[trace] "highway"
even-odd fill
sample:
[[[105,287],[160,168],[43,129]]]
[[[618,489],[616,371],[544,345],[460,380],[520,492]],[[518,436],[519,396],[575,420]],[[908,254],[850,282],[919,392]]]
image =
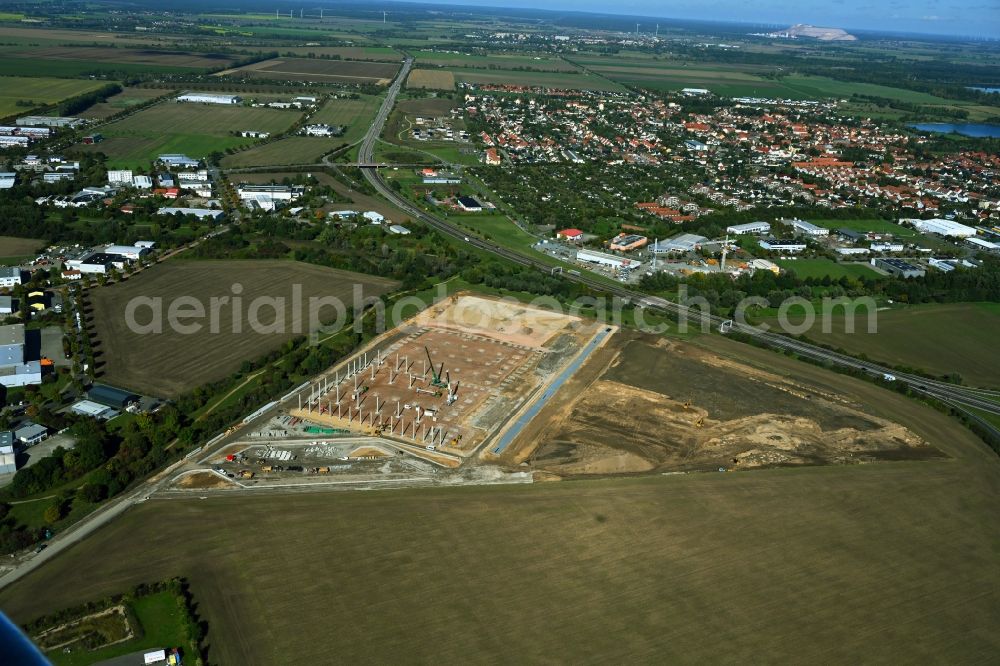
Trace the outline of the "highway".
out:
[[[686,318],[692,326],[703,325],[719,332],[724,324],[731,330],[751,336],[757,341],[778,350],[788,350],[802,357],[839,367],[857,370],[877,378],[893,377],[914,392],[947,404],[962,411],[1000,438],[1000,429],[970,412],[968,408],[975,408],[988,413],[1000,415],[1000,392],[966,387],[930,379],[917,375],[898,372],[890,368],[842,354],[779,334],[763,331],[756,327],[702,312],[700,308],[693,308],[658,297],[647,295],[623,286],[611,285],[582,273],[578,275],[563,273],[562,278],[626,300],[635,306]],[[377,168],[362,166],[362,174],[381,196],[403,211],[440,232],[512,262],[548,273],[553,268],[540,258],[532,257],[475,236],[421,209],[390,188]],[[358,156],[358,164],[374,164],[374,150],[399,91],[412,65],[412,58],[408,57],[390,88],[376,117],[361,143]]]

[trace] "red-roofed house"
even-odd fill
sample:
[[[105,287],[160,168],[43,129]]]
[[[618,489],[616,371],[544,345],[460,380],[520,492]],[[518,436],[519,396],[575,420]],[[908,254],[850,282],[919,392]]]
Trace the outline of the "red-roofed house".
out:
[[[567,240],[573,242],[577,242],[583,240],[583,233],[580,229],[570,228],[556,232],[556,238]]]

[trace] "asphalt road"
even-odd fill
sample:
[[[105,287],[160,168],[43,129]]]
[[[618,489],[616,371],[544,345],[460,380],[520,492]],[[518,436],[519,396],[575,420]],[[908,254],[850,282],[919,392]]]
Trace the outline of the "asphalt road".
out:
[[[858,370],[877,378],[895,377],[894,381],[905,384],[915,393],[938,400],[962,411],[1000,438],[1000,429],[967,410],[971,407],[1000,416],[1000,392],[964,387],[893,370],[884,366],[835,352],[782,335],[768,332],[657,297],[644,294],[623,286],[609,285],[583,274],[561,273],[563,278],[624,299],[636,306],[683,317],[696,326],[703,322],[713,330],[720,331],[724,324],[732,330],[749,335],[772,348],[791,351],[798,355],[831,365]],[[542,261],[467,233],[446,221],[419,208],[389,187],[376,166],[362,167],[362,173],[380,195],[408,214],[445,234],[515,263],[550,273],[553,267]],[[366,135],[359,150],[358,161],[362,164],[374,164],[374,146],[395,103],[396,96],[412,65],[412,59],[407,58]]]

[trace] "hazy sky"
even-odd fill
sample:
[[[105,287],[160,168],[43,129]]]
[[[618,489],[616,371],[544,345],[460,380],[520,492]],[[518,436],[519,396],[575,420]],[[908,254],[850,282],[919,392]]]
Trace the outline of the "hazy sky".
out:
[[[538,9],[567,10],[691,19],[725,20],[787,24],[806,23],[829,27],[966,35],[980,37],[1000,38],[1000,0],[833,0],[705,0],[679,2],[675,0],[535,0],[436,0],[448,4],[525,7]]]

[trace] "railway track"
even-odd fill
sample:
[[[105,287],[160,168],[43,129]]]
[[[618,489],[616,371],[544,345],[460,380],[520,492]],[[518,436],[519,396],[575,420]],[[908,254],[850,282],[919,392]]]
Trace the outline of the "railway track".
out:
[[[616,296],[635,306],[668,314],[717,331],[731,330],[750,336],[756,341],[777,350],[788,351],[818,362],[862,372],[870,376],[904,384],[913,392],[942,402],[962,412],[1000,438],[1000,429],[968,410],[972,408],[1000,416],[1000,392],[959,386],[909,373],[898,372],[891,368],[836,352],[783,335],[765,331],[742,322],[736,322],[678,303],[630,289],[624,286],[610,285],[584,274],[563,273],[562,278],[595,290]],[[381,196],[409,215],[446,235],[514,263],[549,273],[552,267],[543,261],[467,233],[446,221],[421,209],[390,188],[377,168],[361,166],[362,174]],[[373,164],[375,147],[403,82],[411,69],[413,60],[408,57],[389,90],[372,124],[361,143],[358,156],[358,164]]]

